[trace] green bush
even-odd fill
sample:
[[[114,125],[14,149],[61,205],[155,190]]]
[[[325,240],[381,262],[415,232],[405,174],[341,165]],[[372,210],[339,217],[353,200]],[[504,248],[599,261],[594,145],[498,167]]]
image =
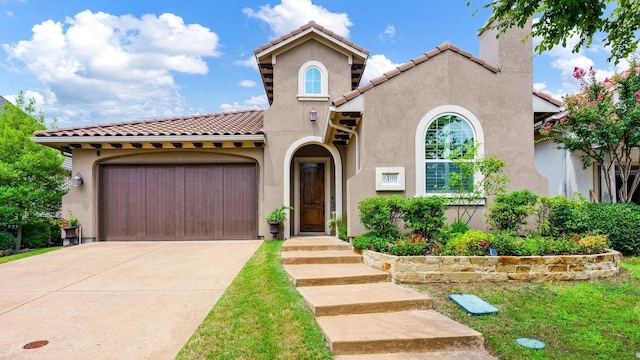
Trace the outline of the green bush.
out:
[[[640,254],[640,206],[633,204],[590,203],[585,206],[585,224],[587,229],[591,232],[608,235],[608,240],[612,248],[626,255],[636,255]]]
[[[539,205],[536,211],[538,226],[538,231],[544,236],[548,236],[557,237],[570,234],[583,233],[590,230],[585,222],[585,206],[589,203],[582,199],[577,200],[569,199],[561,195],[553,197],[544,197],[540,198]]]
[[[448,240],[441,251],[440,255],[476,256],[483,256],[488,254],[488,250],[493,239],[493,235],[477,230],[469,230],[463,234],[459,234]]]
[[[339,239],[343,240],[344,241],[348,241],[347,230],[347,215],[343,214],[341,218],[336,221],[338,233],[337,234]]]
[[[22,242],[21,244],[23,248],[43,248],[48,246],[51,235],[51,231],[49,225],[47,221],[40,221],[24,225],[22,231]]]
[[[14,249],[16,244],[16,240],[12,234],[8,232],[2,231],[0,231],[0,250],[3,250]]]
[[[528,190],[521,190],[497,196],[494,203],[489,206],[489,214],[487,218],[487,223],[495,230],[510,230],[518,233],[522,227],[527,224],[526,218],[534,212],[536,203],[538,199],[537,195]]]
[[[352,246],[357,249],[370,250],[380,252],[386,252],[389,243],[393,242],[393,239],[383,238],[377,236],[370,232],[359,236],[354,237],[352,241]]]
[[[584,251],[589,254],[600,253],[604,252],[604,250],[608,245],[607,236],[598,234],[596,235],[587,235],[581,238],[578,242],[579,245],[584,248]]]
[[[378,196],[372,197],[362,200],[359,204],[359,212],[360,220],[366,229],[375,237],[391,240],[396,239],[400,237],[400,232],[398,228],[399,221],[402,217],[406,202],[406,199],[398,195],[390,196]]]
[[[445,213],[444,215],[446,201],[443,197],[435,196],[417,197],[406,200],[403,219],[407,227],[413,228],[414,232],[428,239],[434,238],[445,223]]]

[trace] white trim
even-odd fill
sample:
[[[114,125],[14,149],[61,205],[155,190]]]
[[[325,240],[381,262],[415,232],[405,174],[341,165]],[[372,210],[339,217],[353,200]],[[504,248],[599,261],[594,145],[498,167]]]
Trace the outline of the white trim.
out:
[[[296,151],[304,145],[315,144],[322,146],[330,152],[335,166],[334,176],[335,178],[335,210],[338,214],[342,214],[342,198],[343,194],[342,189],[342,163],[340,154],[335,146],[331,144],[323,144],[319,136],[307,136],[297,140],[290,145],[286,152],[284,157],[283,176],[283,187],[284,191],[283,198],[283,204],[289,206],[291,205],[291,161]],[[290,238],[290,229],[288,221],[284,225],[284,238]]]
[[[294,160],[294,211],[296,215],[294,218],[294,235],[297,235],[301,233],[300,228],[300,186],[295,187],[295,184],[300,184],[300,163],[323,163],[325,168],[324,173],[325,178],[324,181],[324,200],[325,204],[324,209],[325,209],[324,214],[325,219],[324,224],[324,234],[330,234],[330,230],[327,225],[327,220],[330,219],[331,207],[330,191],[331,179],[331,168],[330,166],[331,162],[329,157],[296,157]]]
[[[474,140],[479,144],[477,156],[484,157],[484,133],[480,122],[472,112],[460,106],[454,105],[442,105],[433,109],[423,116],[418,125],[415,136],[415,155],[416,177],[416,196],[435,195],[446,196],[451,194],[427,194],[425,191],[425,135],[429,125],[436,119],[442,116],[449,115],[456,115],[466,120],[471,127],[474,134]]]
[[[357,49],[339,40],[320,31],[312,27],[298,34],[265,49],[259,53],[254,56],[259,59],[267,54],[276,52],[276,50],[280,49],[301,38],[308,34],[313,33],[319,36],[325,40],[336,45],[336,47],[346,50],[341,52],[348,56],[349,64],[353,63],[352,62],[351,55],[349,52],[357,55],[365,59],[366,59],[368,55]]]
[[[306,62],[299,68],[298,77],[298,100],[305,101],[315,101],[328,100],[329,96],[328,87],[328,72],[326,68],[323,64],[315,60],[311,60]],[[311,68],[315,68],[319,70],[321,78],[321,88],[319,94],[309,94],[305,92],[306,75],[306,71]]]

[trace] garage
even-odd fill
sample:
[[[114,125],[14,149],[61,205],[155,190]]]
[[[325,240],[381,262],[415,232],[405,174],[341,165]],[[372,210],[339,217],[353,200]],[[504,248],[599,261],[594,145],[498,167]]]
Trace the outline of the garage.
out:
[[[100,165],[99,170],[99,240],[114,241],[212,240],[257,239],[258,235],[257,167],[255,163],[246,163],[223,164],[168,165],[157,164],[117,165]]]

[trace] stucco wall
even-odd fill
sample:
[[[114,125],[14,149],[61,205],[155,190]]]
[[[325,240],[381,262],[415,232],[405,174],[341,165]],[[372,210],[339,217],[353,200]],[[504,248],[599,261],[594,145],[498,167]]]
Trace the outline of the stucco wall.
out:
[[[536,167],[541,174],[548,178],[548,195],[553,196],[558,195],[573,196],[575,192],[580,194],[585,198],[590,199],[590,189],[596,190],[594,182],[594,167],[582,168],[580,157],[565,150],[556,148],[559,146],[551,141],[546,141],[535,145],[535,161]]]
[[[351,90],[351,69],[346,56],[314,40],[309,40],[277,56],[274,67],[274,101],[264,118],[264,129],[266,136],[264,152],[265,185],[264,192],[265,216],[274,208],[284,203],[286,198],[293,204],[291,173],[294,164],[285,160],[287,153],[291,154],[308,144],[317,144],[336,154],[341,159],[340,151],[332,144],[320,144],[320,138],[326,124],[328,101],[298,101],[298,75],[300,67],[308,61],[313,60],[320,62],[326,67],[329,75],[329,100]],[[284,236],[293,233],[293,220],[298,209],[294,210],[288,220]],[[317,112],[317,121],[310,121],[309,113],[313,107]],[[285,179],[290,187],[286,189]]]
[[[537,172],[534,162],[534,141],[531,131],[533,118],[532,99],[532,68],[531,61],[532,45],[530,41],[520,42],[524,32],[520,30],[502,36],[493,49],[498,52],[501,71],[494,72],[453,51],[446,51],[383,83],[364,93],[365,112],[360,125],[362,171],[347,180],[350,237],[365,232],[357,218],[357,204],[362,199],[379,194],[375,189],[375,167],[405,167],[406,190],[394,193],[409,197],[416,196],[416,185],[415,134],[420,121],[431,110],[444,105],[452,105],[463,108],[472,113],[481,124],[484,134],[485,156],[498,156],[507,162],[506,173],[511,178],[509,190],[529,189],[541,195],[546,195],[548,191],[547,180]],[[477,228],[484,228],[484,207],[480,207],[470,225]]]

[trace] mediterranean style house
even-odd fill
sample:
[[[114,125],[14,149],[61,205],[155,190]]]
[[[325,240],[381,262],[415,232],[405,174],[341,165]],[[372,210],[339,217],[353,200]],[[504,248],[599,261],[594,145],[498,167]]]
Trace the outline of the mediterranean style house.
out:
[[[548,180],[537,172],[534,159],[533,123],[560,111],[560,104],[546,95],[532,91],[532,46],[530,38],[521,41],[531,28],[513,29],[497,38],[491,30],[479,34],[480,52],[478,57],[446,42],[368,83],[360,84],[369,51],[313,22],[254,50],[270,107],[266,110],[254,110],[49,130],[35,133],[33,141],[72,155],[75,185],[63,199],[63,215],[71,211],[81,222],[84,240],[207,240],[258,239],[270,235],[265,216],[282,204],[293,207],[279,237],[331,233],[326,221],[333,215],[347,216],[349,237],[365,232],[358,219],[358,202],[374,195],[397,194],[408,197],[448,194],[448,172],[456,171],[447,154],[466,143],[480,142],[479,155],[494,155],[506,161],[511,190],[526,188],[545,196],[548,192]],[[470,225],[483,228],[483,211],[479,211]]]

